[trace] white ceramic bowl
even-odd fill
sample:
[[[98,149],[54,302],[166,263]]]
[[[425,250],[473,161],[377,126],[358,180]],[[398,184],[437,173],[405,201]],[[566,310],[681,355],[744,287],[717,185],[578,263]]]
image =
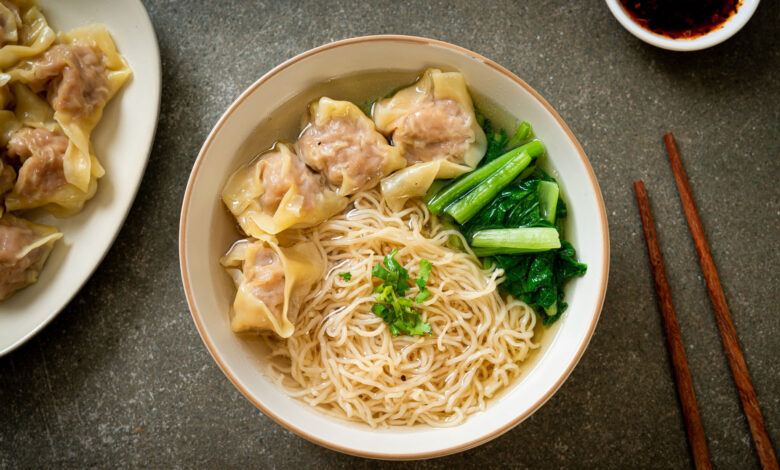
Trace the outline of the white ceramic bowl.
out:
[[[374,458],[401,459],[427,458],[465,450],[485,442],[512,428],[540,407],[560,387],[582,355],[596,326],[606,290],[609,259],[608,231],[604,204],[594,173],[580,145],[562,119],[542,97],[511,72],[481,56],[452,45],[428,39],[402,36],[374,36],[344,40],[310,50],[276,67],[247,89],[227,110],[208,137],[194,165],[183,202],[180,226],[180,259],[184,287],[193,318],[203,340],[221,369],[240,391],[269,417],[306,439],[339,451]],[[538,137],[544,142],[569,202],[568,239],[575,245],[581,260],[589,265],[587,274],[568,283],[567,300],[570,305],[553,336],[529,371],[500,396],[491,400],[486,411],[471,416],[461,425],[447,429],[422,426],[372,429],[368,426],[328,417],[302,402],[288,396],[262,373],[263,357],[255,342],[241,339],[230,331],[228,312],[235,290],[218,260],[236,238],[235,224],[220,201],[221,188],[232,171],[263,149],[251,147],[257,136],[257,125],[300,92],[320,83],[361,72],[395,70],[420,71],[430,66],[444,66],[464,72],[470,88],[503,105],[509,113],[531,122]]]
[[[724,24],[704,35],[689,39],[680,38],[674,39],[657,34],[637,24],[624,9],[618,0],[606,0],[609,9],[623,27],[636,37],[647,43],[663,49],[678,51],[694,51],[708,48],[718,44],[728,39],[739,31],[750,19],[758,6],[760,0],[742,0],[736,13],[729,18]]]

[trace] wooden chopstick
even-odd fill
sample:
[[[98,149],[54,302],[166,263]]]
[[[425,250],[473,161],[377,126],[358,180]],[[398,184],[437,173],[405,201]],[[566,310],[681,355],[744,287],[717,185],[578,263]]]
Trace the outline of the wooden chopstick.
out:
[[[664,140],[680,197],[698,256],[720,332],[723,344],[737,388],[738,392],[760,462],[763,469],[778,469],[778,462],[766,429],[757,399],[737,337],[730,313],[693,198],[672,132],[666,133]]]
[[[681,402],[686,429],[696,469],[711,469],[711,465],[704,432],[697,405],[693,386],[667,279],[661,253],[645,187],[642,181],[634,181],[634,188],[645,236],[650,261],[653,273],[658,301],[661,309],[668,347],[672,362],[678,392]]]

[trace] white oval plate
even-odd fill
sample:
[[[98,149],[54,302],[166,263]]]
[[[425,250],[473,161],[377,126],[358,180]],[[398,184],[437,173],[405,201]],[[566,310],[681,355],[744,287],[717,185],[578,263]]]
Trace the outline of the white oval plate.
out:
[[[70,218],[59,219],[47,214],[36,214],[34,221],[57,226],[65,236],[57,243],[40,276],[39,281],[0,303],[0,357],[22,344],[43,328],[66,306],[92,274],[113,243],[129,211],[141,181],[150,153],[160,108],[161,74],[159,50],[155,33],[147,12],[139,0],[40,0],[40,7],[55,32],[96,23],[106,24],[120,52],[125,56],[133,71],[132,77],[106,107],[102,120],[93,133],[93,143],[96,154],[107,172],[100,180],[96,196],[86,204],[82,212]]]

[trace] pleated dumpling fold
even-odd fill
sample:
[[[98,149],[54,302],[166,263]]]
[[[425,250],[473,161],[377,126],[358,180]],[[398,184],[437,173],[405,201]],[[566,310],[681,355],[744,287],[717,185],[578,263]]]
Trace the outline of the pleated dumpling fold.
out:
[[[55,243],[62,235],[56,228],[31,222],[14,216],[10,214],[4,214],[0,219],[0,300],[7,298],[14,292],[37,281],[39,273],[43,267]]]
[[[390,139],[410,165],[382,181],[382,191],[391,208],[401,208],[408,197],[423,196],[434,179],[456,177],[475,168],[484,155],[487,147],[487,142],[484,132],[477,121],[472,100],[467,88],[464,76],[458,72],[443,72],[437,69],[427,69],[415,84],[397,91],[393,96],[378,101],[373,107],[373,119],[378,130]]]
[[[16,0],[12,3],[7,1],[0,2],[0,70],[4,70],[21,60],[39,54],[48,48],[55,40],[56,34],[49,26],[44,16],[32,0]]]
[[[315,226],[346,207],[348,201],[346,197],[327,187],[321,176],[310,169],[300,160],[289,145],[278,142],[272,149],[262,154],[233,173],[226,183],[222,193],[223,201],[234,216],[245,233],[256,238],[262,238],[267,234],[276,234],[289,228],[302,228]]]
[[[232,278],[237,290],[231,313],[231,327],[234,332],[254,332],[271,330],[284,339],[290,337],[294,331],[294,323],[303,300],[309,293],[315,282],[322,277],[326,261],[312,242],[301,242],[288,247],[280,247],[272,236],[263,240],[246,239],[236,242],[230,250],[220,261]]]
[[[12,143],[15,135],[29,148],[17,157],[21,166],[17,185],[27,180],[29,189],[41,179],[23,179],[24,165],[37,168],[29,174],[41,175],[44,170],[49,180],[48,190],[29,193],[18,188],[5,199],[8,211],[43,207],[60,217],[70,216],[81,210],[85,202],[95,194],[98,180],[105,172],[93,150],[90,139],[93,130],[102,116],[105,105],[114,96],[131,74],[130,68],[117,51],[108,31],[100,24],[57,34],[56,44],[41,54],[23,61],[0,76],[0,82],[10,89],[13,96],[15,122],[5,110],[5,117],[0,116],[0,138]],[[56,190],[51,189],[56,182]],[[40,97],[45,93],[46,99]]]
[[[377,131],[373,121],[368,117],[354,104],[348,101],[340,101],[323,97],[309,105],[308,119],[296,145],[302,160],[315,170],[322,173],[330,184],[338,187],[340,195],[348,195],[374,187],[380,179],[394,171],[406,166],[406,161],[401,155],[398,148],[390,145],[383,135]]]

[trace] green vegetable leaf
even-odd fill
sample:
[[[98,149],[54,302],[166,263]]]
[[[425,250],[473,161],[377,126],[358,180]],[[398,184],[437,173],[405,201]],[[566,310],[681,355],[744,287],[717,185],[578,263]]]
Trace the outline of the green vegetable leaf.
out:
[[[341,277],[344,281],[348,282],[351,280],[352,274],[349,272],[341,272],[337,274],[339,275],[337,276]]]
[[[395,259],[398,250],[394,249],[390,254],[385,256],[383,261],[384,265],[380,263],[375,266],[372,271],[372,275],[385,281],[385,283],[391,285],[400,296],[404,296],[409,288],[408,282],[409,278],[408,271],[399,263]]]
[[[483,164],[489,162],[503,154],[509,140],[506,131],[503,129],[498,129],[498,131],[494,131],[491,121],[485,118],[483,126],[487,140],[487,148],[485,156],[482,161]]]
[[[371,273],[384,281],[373,290],[377,295],[375,299],[377,303],[372,306],[372,312],[381,318],[387,323],[392,335],[396,336],[400,334],[416,335],[431,334],[431,327],[429,323],[424,321],[420,312],[413,308],[413,300],[404,296],[410,287],[408,283],[409,277],[408,271],[394,258],[398,250],[394,250],[390,254],[385,256],[382,263],[376,265]],[[420,275],[413,280],[420,290],[414,301],[420,304],[431,295],[425,285],[431,273],[432,265],[428,260],[420,259]]]
[[[430,275],[432,270],[432,263],[428,260],[423,258],[420,261],[419,277],[415,278],[414,281],[420,291],[415,298],[415,303],[422,303],[431,296],[430,291],[426,287]]]
[[[584,264],[577,262],[576,253],[572,245],[561,238],[561,248],[544,252],[506,255],[495,255],[484,262],[488,265],[494,264],[505,271],[506,280],[498,286],[501,291],[525,302],[535,310],[544,324],[548,325],[556,321],[567,308],[564,298],[564,285],[566,280],[574,276],[583,275],[588,267]],[[482,230],[493,229],[531,227],[550,227],[562,232],[562,223],[567,214],[567,207],[559,195],[556,205],[554,224],[544,217],[541,208],[538,189],[541,182],[545,181],[558,184],[554,178],[538,168],[507,186],[473,217],[464,224],[459,225],[459,229],[469,241],[475,233]]]

